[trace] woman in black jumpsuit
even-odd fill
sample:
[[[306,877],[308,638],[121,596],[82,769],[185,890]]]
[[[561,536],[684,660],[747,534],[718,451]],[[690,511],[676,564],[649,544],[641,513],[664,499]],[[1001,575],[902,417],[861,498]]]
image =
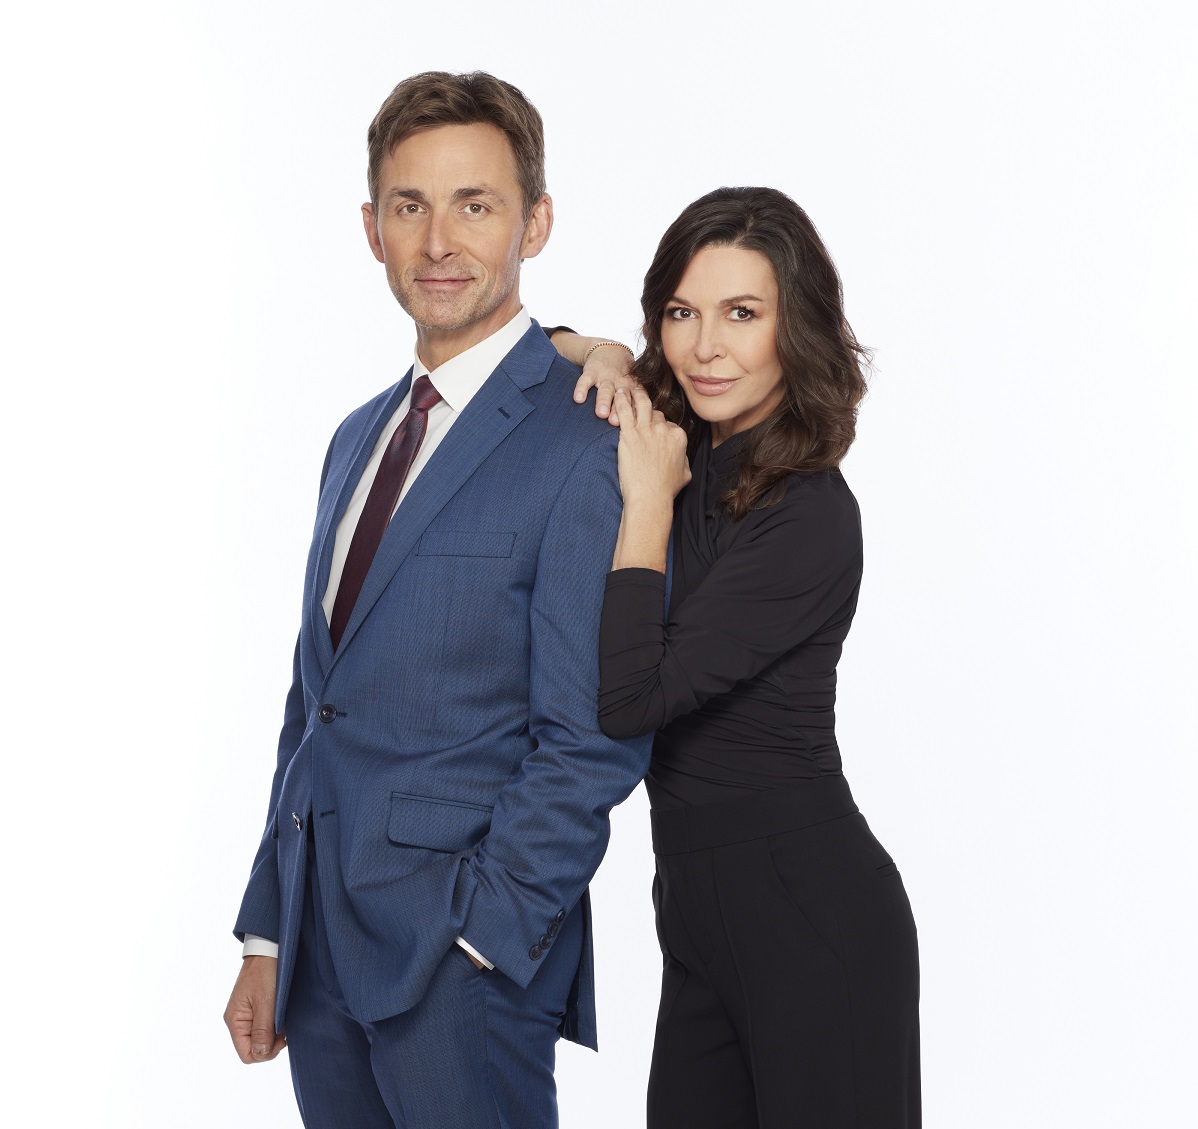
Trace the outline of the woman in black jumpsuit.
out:
[[[721,189],[689,206],[667,232],[647,276],[643,301],[646,349],[633,370],[645,389],[619,394],[621,483],[626,509],[605,598],[601,648],[600,723],[612,737],[658,731],[648,778],[657,869],[654,894],[665,969],[649,1090],[649,1129],[912,1129],[920,1124],[917,943],[910,907],[896,866],[859,814],[844,777],[834,730],[835,668],[856,607],[863,558],[858,507],[837,466],[853,438],[856,406],[864,390],[860,349],[842,313],[839,279],[813,225],[793,201],[771,189]],[[672,519],[672,571],[666,577]]]

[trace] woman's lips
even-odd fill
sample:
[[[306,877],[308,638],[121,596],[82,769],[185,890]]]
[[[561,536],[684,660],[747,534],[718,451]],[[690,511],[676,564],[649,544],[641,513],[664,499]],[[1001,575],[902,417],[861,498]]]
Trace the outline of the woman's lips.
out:
[[[688,375],[689,380],[694,390],[699,394],[705,396],[717,396],[731,388],[736,382],[735,378],[725,378],[703,377]]]

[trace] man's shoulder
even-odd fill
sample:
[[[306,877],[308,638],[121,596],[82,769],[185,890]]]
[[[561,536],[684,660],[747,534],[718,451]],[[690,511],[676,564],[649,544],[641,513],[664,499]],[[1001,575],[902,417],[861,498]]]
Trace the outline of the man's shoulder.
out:
[[[579,367],[558,356],[551,365],[544,381],[525,389],[524,394],[535,409],[523,423],[534,431],[559,436],[564,443],[576,449],[588,446],[606,435],[613,450],[618,439],[618,429],[596,416],[594,410],[594,392],[580,405],[573,400],[573,390],[581,371]]]

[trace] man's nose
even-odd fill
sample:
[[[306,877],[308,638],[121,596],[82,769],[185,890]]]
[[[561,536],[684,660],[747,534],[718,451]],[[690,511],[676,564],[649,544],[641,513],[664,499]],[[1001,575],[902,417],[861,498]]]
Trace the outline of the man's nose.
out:
[[[435,262],[440,261],[452,255],[458,250],[453,234],[453,228],[447,216],[437,212],[430,215],[425,231],[423,252],[426,257]]]

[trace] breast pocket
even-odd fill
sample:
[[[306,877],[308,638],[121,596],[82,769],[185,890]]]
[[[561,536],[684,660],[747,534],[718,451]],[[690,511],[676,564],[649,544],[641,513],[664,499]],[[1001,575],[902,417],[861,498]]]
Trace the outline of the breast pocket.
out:
[[[516,538],[515,532],[465,531],[439,530],[426,532],[421,538],[416,552],[421,556],[492,558],[510,558],[513,554]]]

